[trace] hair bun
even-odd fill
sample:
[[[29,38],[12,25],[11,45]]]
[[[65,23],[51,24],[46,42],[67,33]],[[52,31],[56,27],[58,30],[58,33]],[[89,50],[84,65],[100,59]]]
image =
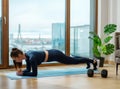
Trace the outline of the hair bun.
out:
[[[12,48],[12,51],[19,50],[16,48]]]

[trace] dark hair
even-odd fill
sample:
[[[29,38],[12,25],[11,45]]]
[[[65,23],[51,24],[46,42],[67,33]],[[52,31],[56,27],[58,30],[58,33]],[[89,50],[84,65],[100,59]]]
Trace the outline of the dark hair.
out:
[[[19,54],[23,54],[23,53],[20,49],[16,48],[12,48],[12,50],[10,54],[11,57],[18,57]],[[14,59],[13,62],[15,66],[16,70],[17,68],[21,68],[22,66],[22,62],[16,62]]]
[[[21,49],[16,48],[12,48],[12,50],[10,54],[11,57],[18,57],[19,54],[23,54],[23,51],[19,50]]]

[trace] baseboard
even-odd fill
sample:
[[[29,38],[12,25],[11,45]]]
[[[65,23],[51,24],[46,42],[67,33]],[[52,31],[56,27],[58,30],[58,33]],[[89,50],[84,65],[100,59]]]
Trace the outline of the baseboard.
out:
[[[115,63],[115,61],[111,60],[105,60],[105,64],[110,64],[114,65]]]
[[[59,62],[53,62],[49,63],[45,62],[47,63],[43,63],[40,65],[38,66],[40,67],[53,66],[65,66],[65,64],[57,63]],[[107,60],[106,59],[104,63],[106,64],[110,64],[115,65],[115,61]],[[9,66],[8,70],[10,68],[14,68],[14,66]],[[23,65],[22,68],[25,68],[27,66]]]

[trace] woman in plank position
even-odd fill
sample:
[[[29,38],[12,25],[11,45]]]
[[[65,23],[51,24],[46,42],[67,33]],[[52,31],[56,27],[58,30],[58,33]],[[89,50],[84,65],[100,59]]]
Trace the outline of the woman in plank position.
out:
[[[97,69],[96,65],[97,67],[97,60],[93,60],[88,58],[80,57],[73,57],[67,56],[62,52],[58,50],[54,49],[43,51],[29,51],[25,53],[23,53],[23,51],[17,48],[12,48],[12,50],[10,54],[10,55],[13,60],[15,67],[17,71],[16,74],[20,76],[37,76],[37,66],[39,65],[43,62],[48,62],[55,61],[65,64],[75,64],[86,63],[87,65],[88,66],[85,68],[90,68],[90,63],[94,64],[93,65],[95,71]],[[22,60],[25,60],[26,62],[26,69],[22,71],[21,68],[22,64]]]

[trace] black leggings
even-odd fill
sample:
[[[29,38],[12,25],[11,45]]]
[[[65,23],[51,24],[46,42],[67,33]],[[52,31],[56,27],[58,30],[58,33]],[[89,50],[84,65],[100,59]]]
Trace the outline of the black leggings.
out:
[[[48,61],[57,61],[64,64],[75,64],[86,63],[89,67],[91,62],[92,64],[93,62],[93,60],[88,58],[82,57],[73,57],[67,56],[62,52],[58,50],[55,50],[51,49],[53,50],[48,50],[49,56],[48,57]]]

